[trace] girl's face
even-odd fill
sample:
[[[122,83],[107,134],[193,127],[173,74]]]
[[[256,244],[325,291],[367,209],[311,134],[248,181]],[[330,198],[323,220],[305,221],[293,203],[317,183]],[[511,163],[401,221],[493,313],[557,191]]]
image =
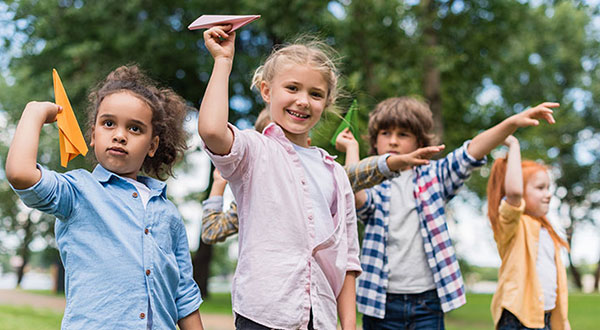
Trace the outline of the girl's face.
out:
[[[541,170],[532,174],[525,186],[525,192],[524,197],[526,205],[525,208],[525,213],[535,217],[541,217],[547,214],[551,198],[551,194],[549,189],[550,185],[550,179],[547,171],[541,171]]]
[[[94,147],[94,153],[99,163],[106,169],[121,176],[136,179],[144,161],[147,156],[153,157],[157,149],[159,142],[159,136],[152,136],[152,110],[145,102],[132,94],[126,91],[107,95],[99,106],[95,123],[92,130],[90,146]]]
[[[279,72],[273,78],[271,82],[261,82],[261,94],[264,100],[269,106],[272,120],[282,127],[287,138],[292,142],[301,146],[308,147],[307,139],[310,129],[316,125],[320,118],[327,104],[328,87],[322,73],[307,65],[289,64],[282,64]]]

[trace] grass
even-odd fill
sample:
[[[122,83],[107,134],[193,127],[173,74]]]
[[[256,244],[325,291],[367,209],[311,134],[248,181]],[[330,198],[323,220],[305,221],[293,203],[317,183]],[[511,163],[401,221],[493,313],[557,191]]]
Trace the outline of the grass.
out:
[[[43,309],[34,309],[30,307],[0,305],[0,330],[34,329],[39,330],[59,329],[62,314]],[[445,320],[447,330],[474,330],[493,329],[490,311],[490,304],[492,296],[488,294],[468,294],[467,299],[468,303],[464,306],[447,314]],[[600,324],[600,294],[589,294],[571,293],[569,297],[569,317],[572,329],[598,329]],[[200,307],[201,314],[218,314],[231,315],[231,302],[230,295],[225,293],[213,293]],[[360,325],[361,321],[360,315],[357,320]],[[46,295],[50,293],[40,292]]]

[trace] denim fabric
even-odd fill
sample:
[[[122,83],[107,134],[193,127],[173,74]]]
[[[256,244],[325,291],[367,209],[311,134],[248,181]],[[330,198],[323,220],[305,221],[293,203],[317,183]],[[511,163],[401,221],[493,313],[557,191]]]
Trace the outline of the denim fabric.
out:
[[[166,198],[166,184],[157,180],[141,176],[137,179],[152,190],[145,210],[134,185],[115,174],[98,165],[92,173],[84,170],[75,170],[63,174],[41,168],[42,176],[39,182],[27,189],[16,191],[26,205],[57,217],[55,225],[56,240],[66,272],[65,279],[66,306],[61,328],[65,330],[94,329],[147,329],[149,316],[153,329],[175,329],[177,321],[197,310],[202,301],[199,290],[192,276],[192,265],[185,227],[175,206]]]
[[[549,312],[545,313],[544,318],[545,328],[529,328],[524,326],[518,319],[515,315],[508,311],[509,310],[504,309],[500,320],[498,324],[498,330],[551,330],[550,323],[550,317],[551,313]]]
[[[386,302],[385,319],[380,319],[363,314],[363,330],[390,330],[413,329],[425,329],[429,330],[440,329],[445,329],[444,324],[444,314],[442,311],[440,300],[435,289],[418,294],[387,294]]]

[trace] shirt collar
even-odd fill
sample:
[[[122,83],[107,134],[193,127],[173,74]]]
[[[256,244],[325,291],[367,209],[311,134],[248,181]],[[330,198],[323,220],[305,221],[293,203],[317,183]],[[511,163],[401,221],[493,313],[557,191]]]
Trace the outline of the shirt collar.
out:
[[[263,135],[273,138],[286,146],[291,147],[291,149],[285,148],[290,152],[293,148],[292,142],[289,141],[285,135],[282,128],[273,122],[267,125],[263,131]],[[331,155],[321,148],[315,147],[321,153],[324,162],[328,164],[332,164],[337,157]]]
[[[149,177],[143,176],[138,176],[137,180],[144,184],[153,191],[157,191],[166,198],[166,184],[163,182]],[[100,164],[98,164],[93,171],[92,174],[99,182],[107,182],[113,177],[120,180],[126,181],[118,175],[106,169]]]

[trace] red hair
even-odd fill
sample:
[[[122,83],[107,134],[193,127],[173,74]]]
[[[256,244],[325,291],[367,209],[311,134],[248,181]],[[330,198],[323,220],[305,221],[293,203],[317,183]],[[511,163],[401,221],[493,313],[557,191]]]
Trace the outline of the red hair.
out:
[[[493,164],[487,186],[488,206],[488,216],[493,230],[496,235],[499,229],[499,209],[500,203],[505,195],[504,184],[505,182],[507,161],[506,158],[495,159]],[[523,187],[525,188],[529,179],[536,173],[540,171],[548,172],[548,168],[543,164],[529,160],[523,160],[521,164],[523,176]],[[532,217],[541,223],[542,227],[546,228],[553,240],[557,243],[569,249],[568,243],[561,238],[555,231],[545,215],[541,217]],[[524,189],[524,195],[527,189]]]

